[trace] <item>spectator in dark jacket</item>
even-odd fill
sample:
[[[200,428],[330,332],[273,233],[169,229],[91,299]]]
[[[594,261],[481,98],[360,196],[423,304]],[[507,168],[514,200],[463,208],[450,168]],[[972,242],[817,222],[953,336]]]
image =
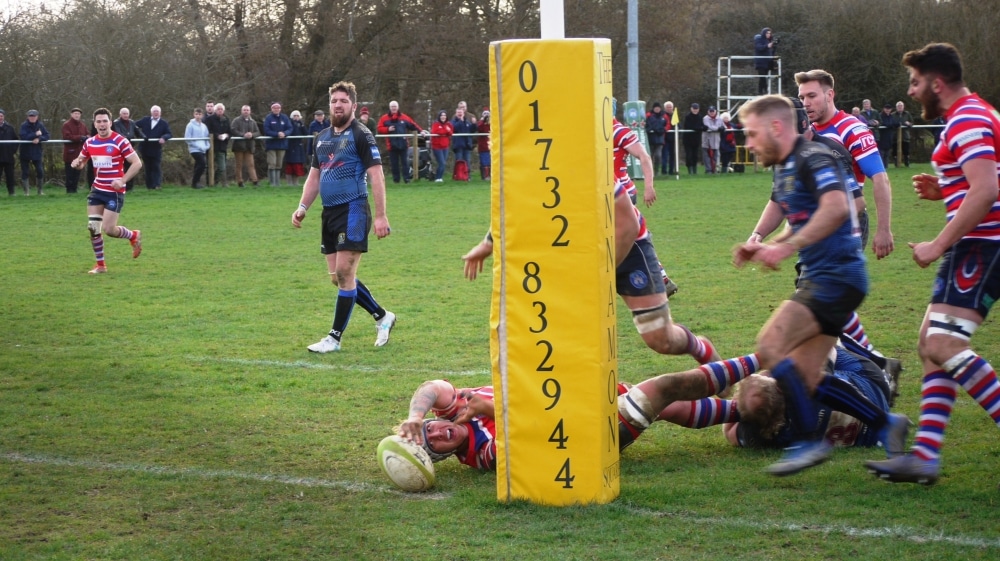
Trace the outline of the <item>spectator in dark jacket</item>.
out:
[[[260,131],[256,121],[252,119],[250,106],[245,105],[241,107],[241,114],[231,121],[230,128],[233,138],[232,149],[234,153],[235,177],[239,188],[244,188],[243,170],[248,169],[249,178],[253,185],[257,187],[258,181],[253,154],[256,142],[256,138],[260,136]]]
[[[760,75],[758,86],[758,94],[761,95],[768,93],[768,76],[773,68],[774,62],[775,45],[776,43],[770,28],[764,27],[760,33],[754,37],[754,65],[758,75]]]
[[[902,138],[901,140],[902,154],[901,154],[905,167],[909,167],[910,163],[910,152],[911,130],[913,123],[913,118],[909,111],[905,111],[905,105],[902,101],[898,101],[895,105],[895,117],[901,129]],[[898,167],[896,148],[898,143],[894,143],[892,147],[892,160],[897,161],[896,166]]]
[[[141,143],[139,152],[142,156],[146,187],[149,191],[161,189],[162,179],[161,163],[163,146],[172,136],[168,122],[161,118],[161,108],[155,105],[150,108],[150,115],[143,118],[136,122],[136,128],[145,141]]]
[[[284,168],[287,184],[297,186],[298,178],[305,176],[305,149],[304,145],[305,139],[296,137],[308,136],[308,131],[303,123],[301,114],[297,109],[290,114],[292,126],[292,131],[288,140],[288,148],[285,154],[284,163]]]
[[[77,192],[80,175],[80,171],[74,168],[71,164],[79,155],[84,143],[89,136],[87,127],[82,120],[82,110],[78,108],[73,108],[69,119],[62,124],[61,135],[63,140],[68,141],[63,144],[63,153],[66,193],[71,194]]]
[[[456,162],[460,160],[465,161],[467,165],[471,167],[471,151],[474,145],[475,136],[454,136],[452,142],[452,149],[455,154]],[[457,108],[451,122],[455,135],[472,134],[478,132],[475,124],[466,119],[465,110],[461,108]]]
[[[313,115],[314,119],[309,125],[308,130],[309,134],[314,138],[308,142],[306,147],[307,155],[307,163],[311,162],[314,141],[320,132],[331,126],[330,122],[326,118],[324,110],[316,110]],[[362,108],[362,113],[367,115],[367,108]]]
[[[20,158],[22,171],[21,175],[22,185],[25,195],[29,195],[29,167],[35,166],[37,193],[43,196],[44,174],[42,163],[42,148],[41,143],[50,140],[49,133],[41,121],[37,110],[28,110],[26,121],[21,124],[20,131],[20,138],[24,141],[30,141],[30,143],[22,145],[20,149]]]
[[[112,123],[112,130],[132,142],[137,133],[135,121],[130,120],[130,110],[127,108],[120,108],[119,118]],[[132,164],[126,159],[124,163],[124,170],[127,178],[129,174],[127,172]],[[132,178],[126,184],[126,191],[129,192],[132,190],[134,181]]]
[[[392,100],[389,105],[389,112],[382,116],[377,125],[377,133],[383,135],[401,135],[411,131],[422,131],[421,127],[409,116],[400,112],[398,102]],[[408,160],[408,139],[403,136],[390,136],[387,141],[391,171],[394,183],[399,183],[401,175],[405,183],[410,183],[410,166]]]
[[[661,170],[666,174],[665,162],[663,162],[663,148],[668,124],[659,102],[653,102],[651,112],[646,115],[646,134],[650,147],[650,154],[652,158],[654,171]]]
[[[894,113],[892,104],[886,103],[883,108],[883,112],[879,116],[881,130],[878,139],[878,146],[884,167],[888,167],[889,157],[896,142],[896,135],[900,125]]]
[[[15,189],[15,179],[14,172],[15,160],[14,158],[20,145],[16,142],[0,142],[0,176],[5,178],[9,196],[13,196]],[[4,110],[0,108],[0,141],[15,141],[19,140],[19,135],[12,125],[6,122],[6,116]]]
[[[701,106],[697,103],[691,103],[690,112],[686,115],[682,124],[684,131],[682,135],[685,152],[685,161],[689,174],[696,174],[698,166],[702,141],[701,134],[706,128],[703,122],[703,117],[699,114]]]
[[[212,184],[217,185],[228,186],[227,169],[227,154],[231,132],[229,118],[225,116],[226,107],[221,102],[213,106],[212,112],[206,114],[204,122],[212,138],[212,145],[214,172]]]
[[[281,175],[285,153],[288,148],[288,141],[286,137],[291,135],[292,131],[291,119],[281,111],[282,107],[279,102],[273,102],[270,107],[271,111],[263,120],[263,135],[271,138],[265,141],[266,157],[270,184],[273,188],[279,186],[281,182]]]

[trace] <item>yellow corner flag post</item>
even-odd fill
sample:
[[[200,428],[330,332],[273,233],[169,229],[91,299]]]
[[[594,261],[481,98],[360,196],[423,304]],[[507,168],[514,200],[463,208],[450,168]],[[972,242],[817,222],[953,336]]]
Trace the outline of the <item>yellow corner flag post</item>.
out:
[[[610,42],[604,38],[567,40],[516,40],[493,42],[490,48],[491,106],[495,108],[491,138],[496,166],[492,181],[492,233],[494,238],[493,295],[491,310],[491,356],[497,420],[497,484],[499,501],[523,500],[550,505],[608,503],[619,494],[613,175]]]

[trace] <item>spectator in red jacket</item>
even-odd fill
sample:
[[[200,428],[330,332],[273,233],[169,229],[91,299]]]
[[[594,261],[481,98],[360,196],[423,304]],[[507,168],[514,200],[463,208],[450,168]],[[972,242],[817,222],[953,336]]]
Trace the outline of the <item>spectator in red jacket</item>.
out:
[[[477,142],[480,164],[481,179],[486,180],[491,180],[491,171],[490,138],[489,134],[491,129],[490,118],[490,111],[485,107],[477,127],[478,133],[485,133],[485,136],[477,136]]]
[[[389,112],[383,115],[380,119],[377,126],[377,133],[385,135],[401,135],[414,130],[422,132],[422,128],[409,116],[400,112],[398,102],[392,100],[389,105]],[[390,136],[387,141],[391,169],[394,183],[399,183],[401,174],[406,184],[410,182],[410,167],[408,163],[408,139],[403,136]]]
[[[71,165],[74,159],[79,155],[84,143],[89,137],[89,131],[82,119],[82,110],[74,107],[71,111],[71,118],[64,123],[61,131],[63,140],[69,141],[63,144],[63,156],[65,171],[65,187],[67,193],[77,193],[80,176],[80,171],[75,169]],[[89,191],[89,184],[86,189]]]
[[[431,128],[431,146],[437,165],[435,182],[443,182],[443,176],[445,171],[448,152],[451,142],[451,138],[454,133],[454,129],[452,124],[448,119],[447,111],[441,110]]]

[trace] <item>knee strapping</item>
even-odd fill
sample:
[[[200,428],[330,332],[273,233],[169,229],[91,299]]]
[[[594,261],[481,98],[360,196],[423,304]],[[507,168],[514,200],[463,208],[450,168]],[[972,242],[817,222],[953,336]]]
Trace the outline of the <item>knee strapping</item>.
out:
[[[965,349],[946,361],[941,365],[944,370],[950,374],[955,373],[976,359],[977,357],[976,353],[970,349]]]
[[[665,304],[651,309],[633,311],[633,322],[640,334],[644,334],[666,328],[670,323],[670,318],[668,306]]]
[[[639,429],[647,429],[657,415],[652,411],[652,405],[647,395],[637,387],[633,387],[626,394],[618,396],[618,407],[619,413],[626,422]]]
[[[92,238],[100,236],[102,232],[102,215],[88,215],[88,223],[87,227],[89,231]]]
[[[945,335],[955,337],[965,341],[969,341],[979,325],[973,321],[946,314],[933,312],[929,314],[929,326],[927,330],[927,335]]]

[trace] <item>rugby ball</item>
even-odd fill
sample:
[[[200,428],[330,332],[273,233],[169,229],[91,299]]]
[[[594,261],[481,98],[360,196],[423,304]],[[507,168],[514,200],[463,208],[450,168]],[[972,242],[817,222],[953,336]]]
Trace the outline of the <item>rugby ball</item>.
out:
[[[392,435],[382,439],[377,448],[377,459],[384,472],[393,484],[406,492],[417,492],[429,489],[435,484],[435,479],[433,463],[430,457],[424,449],[418,445],[397,435]]]

